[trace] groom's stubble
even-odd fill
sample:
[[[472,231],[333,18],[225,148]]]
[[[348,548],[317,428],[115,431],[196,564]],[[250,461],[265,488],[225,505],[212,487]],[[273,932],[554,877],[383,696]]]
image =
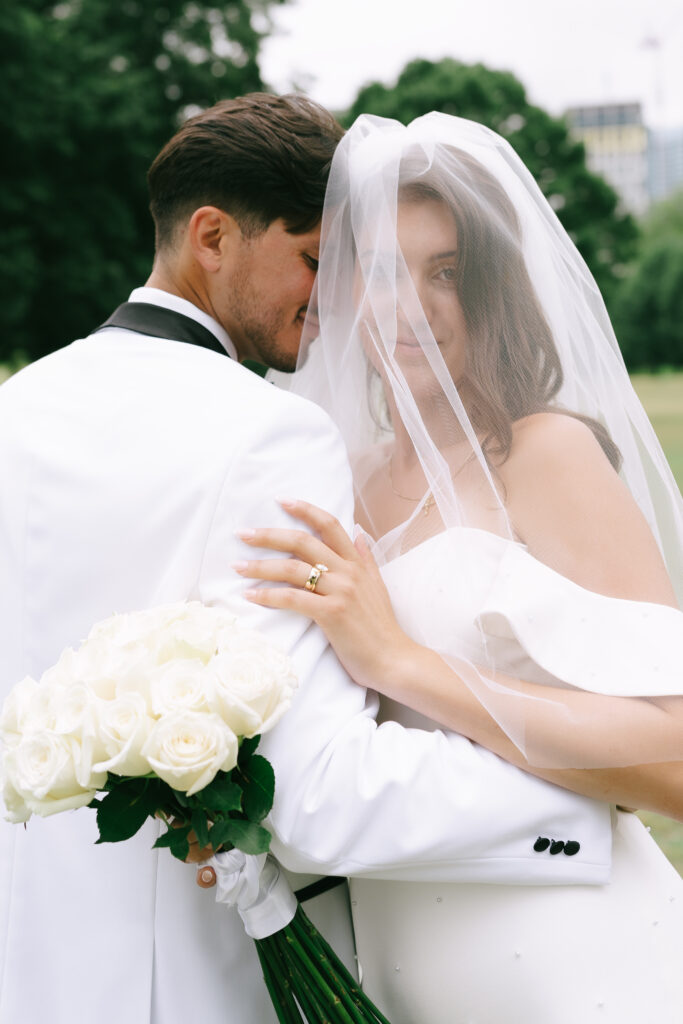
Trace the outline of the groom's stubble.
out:
[[[280,371],[290,372],[295,369],[304,321],[316,274],[320,231],[319,225],[304,234],[293,234],[287,231],[281,221],[276,221],[264,232],[252,238],[244,238],[233,266],[226,271],[222,284],[223,296],[221,321],[231,337],[241,359],[252,359]]]
[[[156,254],[150,285],[185,297],[224,326],[241,360],[250,359],[288,372],[295,368],[305,317],[317,269],[320,228],[326,185],[334,152],[344,130],[327,110],[300,94],[281,96],[256,93],[220,102],[185,122],[156,157],[149,170],[150,208],[155,224]]]

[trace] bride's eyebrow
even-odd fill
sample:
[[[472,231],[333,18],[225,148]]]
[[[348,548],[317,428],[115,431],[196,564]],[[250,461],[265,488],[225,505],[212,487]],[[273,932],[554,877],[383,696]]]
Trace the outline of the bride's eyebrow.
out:
[[[453,258],[457,256],[457,249],[447,251],[443,252],[434,254],[428,258],[432,261],[436,261],[444,259],[448,259]]]

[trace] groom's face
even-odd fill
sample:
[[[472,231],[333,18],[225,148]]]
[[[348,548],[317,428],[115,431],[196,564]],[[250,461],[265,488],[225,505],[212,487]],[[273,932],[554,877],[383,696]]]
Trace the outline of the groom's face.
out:
[[[222,320],[241,358],[253,359],[276,369],[290,371],[295,368],[303,325],[318,265],[320,226],[305,234],[295,235],[286,231],[283,220],[276,220],[257,237],[242,237],[237,247],[235,259],[227,266],[221,282],[221,294],[216,303],[221,305]]]

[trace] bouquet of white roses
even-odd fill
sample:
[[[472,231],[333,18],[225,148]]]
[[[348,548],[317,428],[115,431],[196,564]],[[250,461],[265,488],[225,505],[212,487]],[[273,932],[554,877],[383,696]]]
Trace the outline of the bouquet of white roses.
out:
[[[241,906],[246,891],[258,906],[272,894],[277,908],[274,929],[248,930],[255,939],[266,981],[279,1021],[342,1024],[385,1021],[309,921],[286,886],[272,857],[264,871],[271,835],[261,823],[272,808],[275,780],[271,763],[255,752],[261,734],[272,728],[289,706],[297,683],[290,661],[261,634],[242,627],[228,611],[191,602],[114,616],[97,624],[78,650],[67,649],[38,682],[28,676],[14,687],[6,699],[0,717],[3,796],[8,820],[17,823],[83,806],[96,808],[99,842],[117,842],[132,837],[150,816],[161,818],[168,827],[154,844],[185,860],[193,832],[201,848],[210,848],[224,858],[230,853],[235,896],[223,885],[223,901],[237,904],[246,925],[249,908]]]

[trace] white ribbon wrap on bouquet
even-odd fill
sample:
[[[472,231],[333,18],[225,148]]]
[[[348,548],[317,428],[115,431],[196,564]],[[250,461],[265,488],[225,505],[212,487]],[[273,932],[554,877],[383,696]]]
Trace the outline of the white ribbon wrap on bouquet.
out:
[[[241,917],[247,934],[254,939],[263,939],[284,928],[294,917],[297,907],[297,901],[280,869],[276,860],[268,854],[248,855],[238,849],[214,855],[207,863],[214,868],[216,875],[216,901],[236,907]]]

